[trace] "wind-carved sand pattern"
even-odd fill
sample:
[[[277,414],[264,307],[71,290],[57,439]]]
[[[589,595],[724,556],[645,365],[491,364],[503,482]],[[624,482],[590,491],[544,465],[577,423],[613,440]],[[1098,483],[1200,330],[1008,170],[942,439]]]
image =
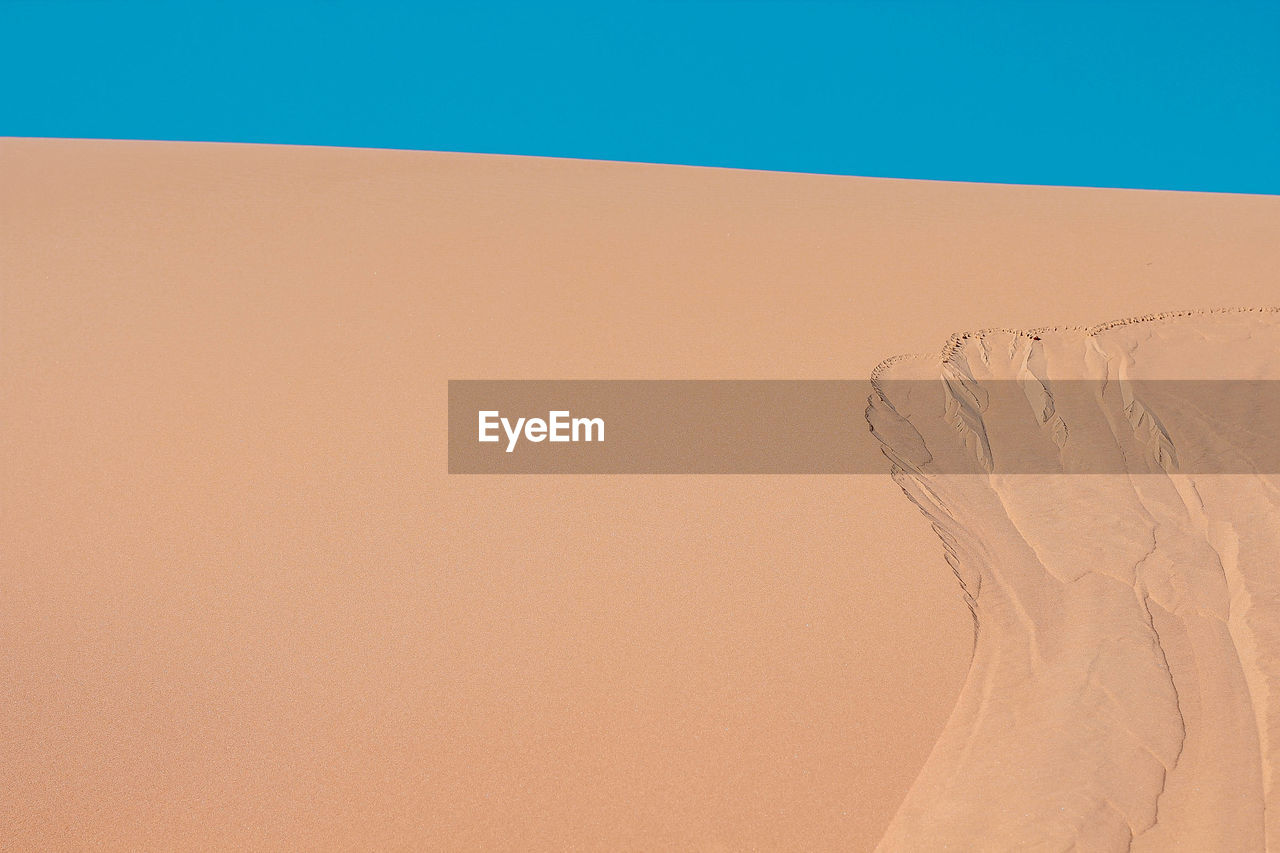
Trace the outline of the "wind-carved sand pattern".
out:
[[[895,480],[932,523],[974,616],[975,642],[971,670],[948,724],[878,847],[884,851],[1280,851],[1280,806],[1276,792],[1280,750],[1280,478],[1268,472],[1252,474],[1189,473],[1188,456],[1231,441],[1231,432],[1216,430],[1214,412],[1170,413],[1130,392],[1132,382],[1145,379],[1280,379],[1280,312],[1261,309],[1149,316],[1085,329],[996,330],[953,336],[941,356],[892,358],[877,369],[868,417],[893,466]],[[1055,397],[1055,381],[1096,379],[1097,394]],[[1029,447],[1058,466],[1049,473],[1016,473]],[[1000,380],[1021,395],[986,394]]]

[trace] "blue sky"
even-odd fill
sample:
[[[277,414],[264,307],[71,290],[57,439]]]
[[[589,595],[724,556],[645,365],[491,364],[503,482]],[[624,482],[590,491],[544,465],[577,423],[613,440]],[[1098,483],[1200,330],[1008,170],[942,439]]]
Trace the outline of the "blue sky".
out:
[[[924,2],[920,0],[739,0],[399,3],[340,0],[302,2],[116,2],[112,0],[0,0],[0,135],[261,142],[509,153],[912,178],[1272,193],[1280,191],[1280,2],[1129,2],[1125,0]]]

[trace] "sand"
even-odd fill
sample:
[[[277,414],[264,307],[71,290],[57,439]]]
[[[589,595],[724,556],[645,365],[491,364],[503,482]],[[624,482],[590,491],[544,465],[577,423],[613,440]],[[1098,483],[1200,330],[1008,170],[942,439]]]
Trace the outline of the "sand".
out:
[[[931,527],[889,476],[451,478],[446,472],[446,380],[453,378],[865,378],[888,352],[928,351],[957,329],[1085,324],[1155,311],[1271,304],[1280,254],[1280,200],[1264,197],[950,184],[472,155],[198,144],[13,140],[0,142],[0,603],[1,848],[18,849],[862,850],[927,827],[903,816],[927,793],[962,709],[972,704],[973,619]],[[1183,745],[1168,714],[1147,719],[1155,738],[1126,744],[1150,771],[1123,809],[1136,832],[1173,750],[1210,750],[1204,732],[1257,732],[1256,718],[1206,728],[1207,705],[1183,711]],[[1161,799],[1183,798],[1182,814],[1210,814],[1212,803],[1178,787],[1174,766]],[[1163,645],[1175,673],[1202,648],[1198,635]]]
[[[1280,380],[1280,313],[1271,310],[1168,315],[1075,330],[989,331],[953,338],[940,357],[894,359],[876,371],[889,392],[873,396],[870,413],[895,464],[895,479],[937,530],[975,618],[974,660],[959,704],[879,850],[1267,850],[1279,845],[1274,785],[1280,705],[1272,698],[1280,678],[1280,577],[1275,564],[1280,538],[1280,480],[1273,465],[1251,474],[1224,475],[1195,463],[1198,448],[1236,449],[1235,435],[1212,410],[1179,411],[1128,391],[1144,380]],[[1037,439],[1053,448],[1059,471],[1030,474],[1011,469],[1009,447],[1015,458]],[[988,396],[983,388],[1033,376],[1042,396],[1032,401]],[[1093,401],[1058,399],[1055,384],[1090,378],[1106,383]],[[1109,452],[1125,462],[1128,474],[1091,474],[1093,456]],[[940,395],[893,379],[937,377]],[[970,458],[974,474],[959,474],[959,458]],[[1270,433],[1274,419],[1250,425]]]

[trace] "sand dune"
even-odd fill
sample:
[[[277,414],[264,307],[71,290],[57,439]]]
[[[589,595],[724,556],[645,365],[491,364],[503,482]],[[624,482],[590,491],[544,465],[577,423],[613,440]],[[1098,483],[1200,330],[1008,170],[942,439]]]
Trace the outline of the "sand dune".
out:
[[[1225,475],[1190,464],[1211,449],[1231,451],[1236,436],[1208,411],[1189,412],[1141,399],[1129,389],[1142,379],[1280,379],[1280,314],[1270,310],[1162,315],[1084,329],[981,332],[953,337],[939,357],[902,357],[881,364],[868,414],[894,465],[896,481],[934,526],[974,615],[975,647],[972,668],[954,713],[879,847],[885,851],[952,850],[1262,850],[1280,847],[1274,779],[1280,752],[1280,570],[1280,480],[1269,467],[1255,474]],[[1093,399],[1054,397],[1055,383],[1095,379]],[[1028,453],[1058,460],[1057,472],[1019,470]],[[1121,461],[1124,473],[1093,474],[1100,453]],[[989,396],[995,388],[1036,388],[1037,394]]]
[[[0,165],[0,849],[15,850],[867,851],[875,847],[944,728],[970,666],[972,623],[926,522],[887,476],[462,477],[447,474],[447,380],[466,378],[863,379],[888,352],[928,350],[956,328],[1090,322],[1152,310],[1268,303],[1280,259],[1280,197],[880,180],[532,158],[301,147],[57,140],[1,140]],[[1178,683],[1186,740],[1160,799],[1158,827],[1173,812],[1180,769],[1238,723],[1210,702]],[[1135,683],[1150,707],[1148,749],[1147,800],[1178,741],[1166,694]],[[1170,666],[1180,679],[1217,623],[1207,616],[1181,641],[1152,604]],[[1221,552],[1232,537],[1217,506],[1234,493],[1197,480]],[[1237,525],[1240,573],[1246,573],[1263,528]],[[972,684],[961,707],[1001,713],[996,683],[989,703]],[[963,544],[976,549],[986,528],[968,521]],[[1121,619],[1117,636],[1143,636]]]

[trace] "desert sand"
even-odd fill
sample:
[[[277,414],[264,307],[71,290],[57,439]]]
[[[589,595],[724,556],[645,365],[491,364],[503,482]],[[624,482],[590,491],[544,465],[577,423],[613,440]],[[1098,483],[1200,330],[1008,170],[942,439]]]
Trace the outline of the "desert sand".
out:
[[[866,378],[887,353],[929,351],[958,328],[1085,326],[1116,316],[1273,303],[1280,256],[1280,198],[934,183],[511,157],[209,144],[11,140],[0,142],[0,684],[1,848],[10,849],[863,850],[992,829],[988,811],[956,824],[935,809],[965,796],[947,781],[959,761],[950,744],[976,730],[966,715],[984,706],[969,673],[1013,677],[974,658],[974,620],[930,523],[885,476],[452,477],[446,473],[446,380],[473,378]],[[1224,769],[1214,750],[1257,757],[1258,718],[1213,701],[1266,681],[1266,670],[1192,672],[1195,655],[1249,649],[1249,630],[1220,626],[1221,590],[1184,609],[1154,564],[1140,574],[1175,687],[1158,687],[1149,639],[1134,622],[1135,586],[1116,598],[1116,641],[1132,653],[1095,676],[1139,702],[1122,721],[1139,732],[1116,740],[1115,775],[1092,776],[1053,833],[1069,832],[1107,797],[1122,814],[1098,828],[1100,845],[1162,832],[1150,799],[1208,833],[1223,783],[1192,791],[1178,768]],[[1221,831],[1258,839],[1261,781],[1251,779]],[[1008,530],[969,519],[967,529],[1003,542]],[[1059,789],[1038,778],[1024,792],[1032,804]],[[1051,749],[1097,744],[1078,730]],[[1210,548],[1198,527],[1184,547]],[[1232,499],[1205,486],[1205,505]]]
[[[879,849],[918,850],[1262,851],[1280,845],[1274,786],[1280,668],[1280,571],[1280,478],[1274,465],[1248,474],[1223,475],[1199,462],[1206,448],[1238,452],[1237,434],[1207,405],[1181,410],[1141,396],[1142,380],[1280,380],[1280,313],[1270,310],[1166,315],[1075,330],[989,331],[953,337],[941,357],[897,358],[876,370],[887,391],[873,396],[869,415],[895,464],[895,478],[939,534],[975,618],[973,665],[955,712]],[[1027,473],[1009,459],[1040,445],[1049,449],[1059,471]],[[1095,399],[1058,397],[1055,384],[1099,379]],[[1094,474],[1093,458],[1103,452],[1124,461],[1127,473]],[[1037,391],[1020,399],[985,393],[990,386],[1015,381]],[[1272,434],[1275,419],[1245,425]],[[936,387],[893,380],[937,378]]]

